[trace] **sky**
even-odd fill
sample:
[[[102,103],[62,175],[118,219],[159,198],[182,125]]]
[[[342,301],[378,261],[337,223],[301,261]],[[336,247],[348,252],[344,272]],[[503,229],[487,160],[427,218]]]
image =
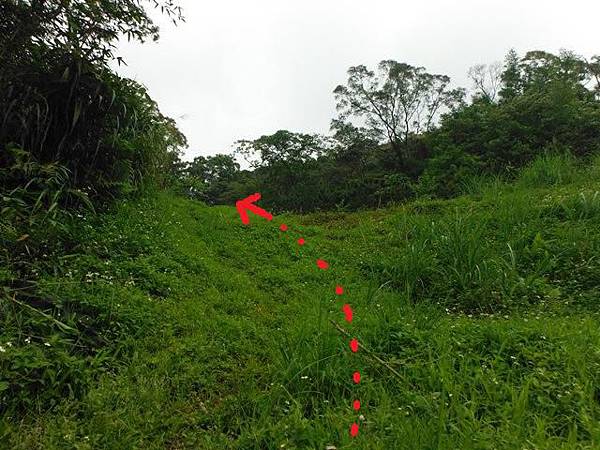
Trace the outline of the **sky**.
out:
[[[389,59],[425,67],[429,72],[449,75],[456,86],[471,87],[466,73],[473,64],[500,62],[509,49],[514,48],[521,54],[534,49],[557,52],[564,47],[586,57],[600,53],[600,41],[596,23],[600,15],[600,2],[596,0],[544,1],[530,0],[417,0],[409,2],[400,0],[218,0],[214,1],[180,0],[187,21],[175,26],[155,13],[156,23],[161,25],[161,40],[156,43],[120,43],[118,51],[128,64],[118,68],[119,73],[143,83],[164,114],[174,118],[190,143],[184,158],[230,152],[236,140],[257,138],[281,129],[310,133],[328,133],[331,119],[336,115],[333,89],[347,80],[346,71],[350,66],[362,64],[374,69],[379,61]]]

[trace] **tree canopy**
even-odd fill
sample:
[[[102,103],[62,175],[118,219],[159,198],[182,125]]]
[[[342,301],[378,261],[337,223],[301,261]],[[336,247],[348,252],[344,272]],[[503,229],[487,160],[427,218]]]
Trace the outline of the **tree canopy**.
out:
[[[351,67],[348,71],[348,80],[346,85],[339,85],[334,91],[340,120],[355,118],[360,119],[382,139],[386,139],[395,151],[402,159],[406,158],[406,147],[401,144],[407,144],[409,137],[432,129],[442,110],[456,108],[461,102],[464,95],[464,89],[450,89],[450,78],[444,75],[429,74],[423,67],[417,67],[391,60],[384,60],[379,64],[377,73],[362,65]]]

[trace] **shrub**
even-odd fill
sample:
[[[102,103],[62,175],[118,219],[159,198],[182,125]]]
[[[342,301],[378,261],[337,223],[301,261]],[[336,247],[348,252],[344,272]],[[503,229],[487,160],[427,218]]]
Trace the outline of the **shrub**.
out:
[[[453,150],[441,152],[428,161],[425,169],[419,180],[417,188],[417,193],[422,196],[448,198],[461,193],[463,184],[468,179],[478,174],[480,165],[477,157],[468,154],[457,148],[451,149]]]

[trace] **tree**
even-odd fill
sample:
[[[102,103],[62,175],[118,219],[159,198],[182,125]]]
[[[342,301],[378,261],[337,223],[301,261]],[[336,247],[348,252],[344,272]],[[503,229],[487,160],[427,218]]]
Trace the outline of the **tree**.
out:
[[[583,58],[572,52],[563,50],[557,55],[543,51],[536,50],[525,53],[527,54],[520,61],[524,90],[534,90],[539,92],[547,90],[553,84],[559,83],[567,87],[582,92],[585,84],[589,77],[588,66]]]
[[[205,161],[205,178],[207,182],[227,181],[233,178],[239,170],[240,166],[232,155],[222,154],[217,154],[212,156],[208,156]]]
[[[507,55],[502,76],[502,88],[499,94],[503,100],[510,100],[522,94],[533,93],[546,93],[558,89],[569,90],[581,98],[590,97],[590,90],[585,87],[592,80],[597,79],[595,73],[598,67],[594,65],[595,59],[590,63],[580,56],[571,51],[561,50],[558,55],[544,51],[536,50],[527,52],[523,58],[519,58],[515,51],[511,50]]]
[[[407,157],[405,145],[411,135],[430,130],[436,122],[440,113],[446,108],[452,109],[462,102],[464,89],[450,89],[450,78],[443,75],[428,74],[423,67],[416,67],[391,60],[380,61],[377,73],[369,70],[363,65],[351,67],[348,71],[347,86],[338,85],[334,91],[340,120],[344,121],[351,117],[363,120],[365,124],[382,138],[386,138],[401,161]]]
[[[474,98],[481,98],[489,102],[495,102],[502,84],[502,64],[497,62],[489,65],[483,64],[479,64],[470,68],[468,74],[472,81],[475,89]]]
[[[206,157],[202,156],[196,156],[192,161],[187,163],[184,171],[186,177],[193,177],[202,180],[203,182],[206,181],[207,176],[206,161]]]
[[[519,64],[519,57],[517,53],[514,49],[511,49],[505,58],[504,69],[501,75],[502,87],[499,93],[502,100],[510,100],[520,94],[522,86],[521,71]]]
[[[327,181],[318,176],[320,165],[325,158],[320,158],[330,151],[331,140],[320,135],[290,132],[286,130],[280,130],[271,135],[266,135],[252,141],[246,140],[238,141],[234,154],[244,157],[254,169],[255,186],[259,188],[265,202],[268,206],[275,209],[282,209],[311,210],[321,201],[318,197],[322,187]]]
[[[159,9],[176,23],[183,20],[181,8],[172,0],[69,0],[55,1],[33,0],[3,0],[0,10],[4,21],[0,28],[3,58],[10,55],[19,59],[31,55],[34,47],[41,51],[53,53],[58,50],[69,54],[76,58],[90,62],[103,64],[113,59],[117,41],[122,35],[129,40],[138,40],[142,42],[149,38],[156,41],[159,36],[159,29],[152,21],[146,9],[146,5]],[[52,55],[46,55],[50,60]]]
[[[333,137],[335,144],[331,149],[331,155],[337,159],[346,163],[362,163],[365,159],[369,151],[378,146],[379,142],[377,135],[370,130],[363,127],[357,127],[351,123],[335,119],[332,120],[331,129],[334,133]]]
[[[198,156],[186,164],[185,175],[189,177],[194,177],[208,183],[215,181],[231,179],[239,171],[240,166],[232,155],[222,154],[216,154],[211,156]]]
[[[591,79],[595,84],[593,88],[597,100],[600,100],[600,56],[596,55],[591,58],[591,62],[587,62],[587,68]]]
[[[253,167],[259,167],[272,166],[282,162],[291,163],[301,163],[317,157],[322,154],[327,144],[327,139],[322,136],[302,133],[295,133],[285,130],[280,130],[271,135],[265,135],[253,141],[245,140],[237,141],[235,153],[241,156]]]

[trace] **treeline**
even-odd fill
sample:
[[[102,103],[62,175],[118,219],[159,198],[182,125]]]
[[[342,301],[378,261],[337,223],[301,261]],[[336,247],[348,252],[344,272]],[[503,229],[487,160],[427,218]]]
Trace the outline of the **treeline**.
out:
[[[334,89],[339,116],[332,120],[330,137],[282,130],[253,140],[237,141],[235,154],[196,158],[193,162],[178,165],[178,176],[182,188],[187,194],[214,204],[231,204],[237,199],[254,192],[261,192],[265,203],[273,209],[307,211],[318,209],[376,207],[418,196],[449,197],[461,193],[465,183],[473,177],[490,175],[509,178],[539,154],[568,152],[581,157],[600,150],[600,56],[588,60],[569,51],[562,51],[557,55],[542,51],[531,51],[521,57],[511,50],[503,63],[475,66],[468,71],[474,87],[468,99],[466,89],[452,88],[448,77],[429,73],[423,68],[388,60],[382,61],[375,72],[361,65],[349,68],[347,83]],[[242,171],[236,160],[243,157],[251,168]]]

